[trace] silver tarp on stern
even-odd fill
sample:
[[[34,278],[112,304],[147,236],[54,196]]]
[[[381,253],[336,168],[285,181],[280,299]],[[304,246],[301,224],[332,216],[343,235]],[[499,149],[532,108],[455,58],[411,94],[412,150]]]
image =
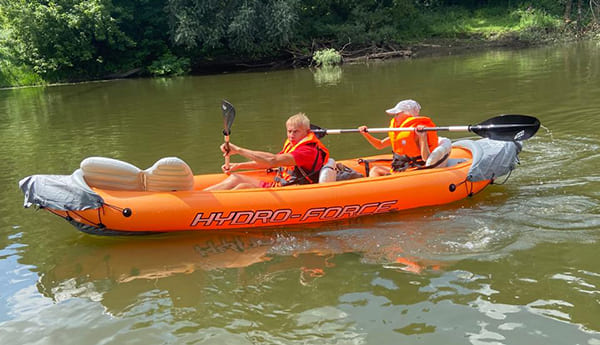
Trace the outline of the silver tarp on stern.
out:
[[[80,168],[71,175],[34,175],[24,178],[19,182],[19,186],[24,194],[24,207],[29,207],[33,205],[41,207],[64,211],[73,211],[100,208],[103,203],[103,199],[97,194],[91,190],[84,180]]]
[[[457,141],[453,145],[467,148],[473,153],[473,163],[469,171],[467,179],[472,182],[494,179],[507,174],[513,170],[519,161],[518,156],[522,148],[522,142],[504,141],[498,141],[485,138],[476,141],[468,140]]]

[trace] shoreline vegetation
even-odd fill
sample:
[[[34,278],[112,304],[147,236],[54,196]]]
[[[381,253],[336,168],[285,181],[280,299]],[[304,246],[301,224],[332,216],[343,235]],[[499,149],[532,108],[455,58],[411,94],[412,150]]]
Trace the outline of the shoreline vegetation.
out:
[[[215,2],[196,2],[192,0],[163,0],[150,2],[143,0],[10,0],[0,0],[0,88],[41,85],[138,77],[161,77],[309,67],[323,67],[388,59],[446,55],[478,50],[503,48],[512,49],[584,39],[600,40],[600,0],[546,0],[530,1],[508,0],[380,0],[376,1],[360,0],[267,0]]]

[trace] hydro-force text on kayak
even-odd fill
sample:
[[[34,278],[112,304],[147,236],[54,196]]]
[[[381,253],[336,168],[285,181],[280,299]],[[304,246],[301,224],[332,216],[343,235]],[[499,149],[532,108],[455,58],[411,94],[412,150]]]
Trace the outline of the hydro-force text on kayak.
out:
[[[397,200],[390,200],[388,201],[367,203],[360,205],[355,204],[351,205],[309,208],[305,213],[293,213],[292,209],[286,208],[271,210],[257,210],[231,211],[225,215],[224,212],[212,212],[208,215],[198,212],[191,223],[191,227],[202,226],[245,225],[259,225],[282,223],[289,221],[297,220],[301,222],[316,218],[323,220],[333,220],[343,218],[351,218],[363,215],[381,213],[390,211],[391,207],[399,201]]]

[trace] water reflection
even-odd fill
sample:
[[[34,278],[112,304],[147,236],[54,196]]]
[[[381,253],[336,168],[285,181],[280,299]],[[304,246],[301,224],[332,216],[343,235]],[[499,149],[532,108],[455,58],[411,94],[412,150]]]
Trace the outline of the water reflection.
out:
[[[342,78],[342,68],[339,66],[323,66],[312,71],[315,82],[317,86],[331,86],[336,85],[340,83]]]
[[[137,80],[46,88],[0,91],[0,206],[0,268],[6,273],[0,281],[0,343],[63,343],[67,333],[71,343],[186,343],[385,344],[401,342],[430,344],[455,343],[488,344],[600,344],[600,274],[597,263],[600,222],[599,136],[594,124],[599,103],[600,45],[577,45],[510,52],[492,52],[467,56],[342,67],[343,75],[317,77],[307,70],[154,80]],[[493,185],[478,195],[454,204],[308,228],[278,229],[274,233],[180,234],[130,238],[103,238],[82,234],[48,213],[24,211],[16,181],[33,173],[71,173],[85,156],[105,155],[146,167],[162,156],[179,155],[198,173],[217,171],[222,161],[217,145],[222,141],[220,100],[229,97],[238,110],[232,141],[273,152],[281,147],[285,117],[298,111],[305,111],[320,125],[327,128],[351,128],[363,124],[380,127],[387,125],[383,110],[399,98],[416,97],[440,126],[476,123],[495,114],[510,112],[538,115],[547,130],[543,130],[525,144],[520,163],[505,185]],[[337,159],[374,153],[359,136],[326,136],[326,143]]]
[[[594,255],[595,242],[536,244],[529,248],[511,249],[502,255],[496,244],[483,251],[489,240],[483,240],[478,253],[470,251],[458,225],[441,230],[438,226],[423,226],[431,221],[431,214],[422,213],[399,220],[397,215],[346,224],[337,228],[258,233],[178,234],[136,238],[106,238],[83,235],[71,243],[69,250],[53,253],[51,262],[36,261],[40,279],[36,291],[26,287],[14,295],[10,307],[19,309],[7,326],[20,328],[23,322],[36,323],[39,335],[62,331],[58,325],[70,322],[76,311],[79,319],[94,320],[104,327],[123,327],[148,331],[142,338],[146,339],[160,318],[163,337],[196,340],[208,331],[229,342],[241,335],[260,342],[315,343],[323,338],[363,343],[420,335],[427,342],[439,342],[445,337],[460,338],[467,334],[472,343],[481,344],[493,341],[502,344],[518,343],[520,339],[555,339],[556,343],[596,341],[600,331],[593,321],[599,309],[595,299],[600,290],[600,275],[594,262],[570,267],[573,258]],[[444,223],[448,209],[438,209],[433,218]],[[449,328],[457,314],[461,316],[460,327]],[[45,322],[52,314],[57,323]],[[98,313],[97,304],[102,305],[105,313]],[[456,246],[446,243],[451,236]]]
[[[194,293],[185,292],[186,288],[178,287],[177,282],[191,279],[199,283],[196,288],[210,288],[211,281],[219,280],[220,276],[234,274],[236,283],[240,288],[257,285],[268,286],[283,276],[291,278],[290,285],[313,286],[315,282],[331,273],[342,255],[361,252],[361,262],[382,265],[386,268],[403,272],[422,273],[427,270],[437,270],[446,263],[426,258],[420,258],[403,250],[401,238],[411,237],[416,240],[414,233],[396,229],[395,231],[383,229],[375,235],[368,233],[362,228],[357,228],[349,233],[339,233],[335,230],[312,232],[298,230],[294,232],[284,231],[274,232],[203,234],[175,234],[123,240],[101,239],[86,240],[77,243],[57,259],[56,263],[43,271],[39,286],[41,292],[56,301],[60,301],[75,297],[85,297],[101,302],[115,312],[105,294],[130,295],[134,299],[139,286],[145,286],[149,283],[166,287],[180,298],[196,298]],[[426,248],[416,248],[413,243],[411,252],[425,252]],[[422,237],[419,242],[425,245],[428,241]]]

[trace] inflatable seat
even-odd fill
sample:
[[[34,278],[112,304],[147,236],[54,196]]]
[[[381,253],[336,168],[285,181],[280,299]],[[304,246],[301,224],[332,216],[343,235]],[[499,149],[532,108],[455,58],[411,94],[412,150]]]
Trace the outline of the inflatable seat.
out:
[[[188,190],[193,189],[193,174],[191,168],[182,160],[176,157],[169,157],[160,159],[151,167],[143,171],[132,164],[115,159],[103,157],[88,157],[81,162],[80,167],[85,181],[89,186],[109,190],[148,191],[165,191]]]
[[[144,180],[142,171],[137,167],[129,163],[115,159],[103,157],[88,157],[81,162],[80,167],[83,173],[84,179],[89,186],[110,190],[119,190],[140,191],[144,190]]]
[[[171,191],[192,190],[194,182],[192,170],[184,161],[176,157],[167,157],[159,160],[151,167],[144,171],[145,179],[145,186],[147,191]]]
[[[336,169],[335,171],[336,164],[335,160],[331,158],[329,158],[327,162],[321,169],[319,175],[319,183],[323,183],[336,181]]]
[[[450,152],[451,152],[452,146],[450,139],[439,136],[438,139],[438,145],[430,154],[426,162],[425,166],[428,167],[432,166],[433,167],[446,167],[448,160]]]

